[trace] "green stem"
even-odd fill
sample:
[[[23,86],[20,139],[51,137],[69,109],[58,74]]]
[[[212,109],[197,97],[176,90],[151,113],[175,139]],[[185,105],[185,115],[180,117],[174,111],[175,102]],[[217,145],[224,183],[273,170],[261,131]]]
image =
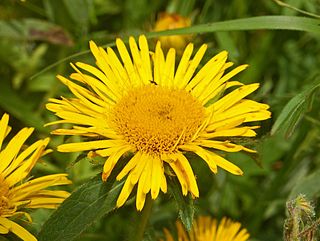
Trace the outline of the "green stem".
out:
[[[145,204],[143,209],[139,215],[138,213],[138,222],[136,226],[134,231],[136,232],[134,236],[131,240],[134,241],[142,241],[144,237],[146,227],[148,223],[149,218],[151,213],[153,201],[150,195],[147,195]]]
[[[300,231],[300,223],[301,215],[300,210],[297,210],[296,206],[293,214],[293,222],[292,233],[293,241],[300,241],[299,233]]]

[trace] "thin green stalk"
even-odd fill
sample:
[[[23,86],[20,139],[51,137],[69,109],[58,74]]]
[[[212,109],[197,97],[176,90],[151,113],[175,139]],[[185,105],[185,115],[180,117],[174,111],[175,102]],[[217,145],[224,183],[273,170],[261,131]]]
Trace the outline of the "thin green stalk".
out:
[[[290,9],[301,13],[312,17],[319,18],[320,18],[320,15],[315,14],[307,11],[302,10],[291,5],[279,0],[272,0],[280,6],[285,7]]]
[[[135,241],[142,241],[144,237],[146,227],[148,223],[149,219],[152,209],[153,200],[152,200],[150,195],[147,195],[146,200],[144,207],[142,211],[139,215],[137,224],[135,228],[135,234],[133,238],[132,236],[130,240]]]

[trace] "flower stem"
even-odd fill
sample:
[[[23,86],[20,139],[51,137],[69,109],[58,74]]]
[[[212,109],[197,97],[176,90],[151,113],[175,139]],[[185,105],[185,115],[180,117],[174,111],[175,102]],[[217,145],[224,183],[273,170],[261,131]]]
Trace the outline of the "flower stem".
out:
[[[145,204],[143,209],[139,215],[138,213],[138,220],[135,231],[136,232],[132,240],[135,241],[142,241],[144,237],[146,227],[148,223],[149,218],[151,213],[153,201],[150,195],[147,195]]]

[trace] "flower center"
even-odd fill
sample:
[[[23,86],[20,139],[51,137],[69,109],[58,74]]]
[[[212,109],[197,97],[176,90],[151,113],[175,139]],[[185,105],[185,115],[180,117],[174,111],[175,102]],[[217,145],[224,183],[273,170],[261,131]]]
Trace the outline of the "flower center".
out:
[[[127,142],[136,147],[136,149],[145,153],[156,155],[175,152],[178,146],[188,142],[194,135],[203,122],[205,117],[205,109],[192,95],[184,90],[177,90],[155,85],[148,85],[131,90],[118,102],[113,111],[112,121],[119,134],[123,135]]]
[[[9,192],[9,186],[1,176],[0,174],[0,216],[3,215],[7,214],[9,206],[9,198],[8,200]]]

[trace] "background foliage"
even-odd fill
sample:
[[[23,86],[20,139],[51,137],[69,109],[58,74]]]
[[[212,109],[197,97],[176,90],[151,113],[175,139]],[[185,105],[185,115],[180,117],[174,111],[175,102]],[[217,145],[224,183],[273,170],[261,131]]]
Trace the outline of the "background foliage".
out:
[[[240,140],[259,150],[259,156],[249,156],[242,153],[227,156],[246,172],[242,177],[233,176],[221,170],[215,177],[202,162],[193,161],[201,197],[193,203],[177,194],[173,185],[170,195],[164,195],[154,204],[146,239],[153,240],[161,234],[163,227],[172,227],[179,214],[190,216],[193,212],[197,214],[209,214],[215,217],[229,216],[242,222],[251,234],[253,240],[281,240],[284,221],[286,217],[285,206],[286,201],[296,197],[299,193],[303,193],[315,203],[317,213],[320,194],[319,110],[320,104],[317,89],[320,83],[319,75],[320,57],[320,37],[319,22],[313,31],[303,26],[301,31],[273,30],[227,31],[208,31],[195,35],[194,41],[197,46],[204,42],[209,44],[207,58],[224,49],[229,51],[230,59],[237,64],[249,63],[250,68],[236,78],[243,83],[261,82],[261,87],[253,99],[270,104],[274,118],[263,123],[257,140]],[[102,45],[113,42],[117,36],[125,37],[151,31],[158,13],[165,11],[174,12],[191,17],[194,25],[263,15],[306,16],[292,7],[314,14],[314,21],[319,18],[320,0],[288,0],[289,8],[277,1],[265,0],[232,1],[188,0],[184,1],[110,0],[1,0],[0,5],[0,112],[8,112],[11,116],[11,124],[16,131],[25,126],[35,126],[36,132],[32,138],[42,138],[49,135],[50,129],[42,126],[56,117],[43,108],[48,98],[68,95],[66,89],[55,77],[58,73],[66,76],[72,72],[68,62],[80,61],[94,63],[88,51],[88,41],[92,39]],[[125,240],[132,232],[132,223],[138,216],[132,199],[126,206],[118,210],[103,205],[88,211],[96,212],[98,219],[77,224],[84,227],[86,231],[81,234],[75,230],[73,235],[78,241]],[[100,172],[99,160],[78,160],[78,154],[62,154],[54,152],[35,168],[34,176],[67,171],[73,181],[70,191],[89,181],[94,187],[102,184],[95,179],[88,181]],[[34,225],[29,227],[34,234],[40,233],[42,240],[46,240],[46,231],[40,232],[42,226],[52,212],[40,210],[33,213]],[[51,148],[55,149],[57,145],[65,141],[62,137],[51,136]],[[117,186],[103,188],[111,191],[111,197],[117,193]],[[248,29],[255,24],[259,24],[253,18],[248,25]],[[9,234],[7,240],[15,240]],[[294,24],[289,21],[287,25]]]

